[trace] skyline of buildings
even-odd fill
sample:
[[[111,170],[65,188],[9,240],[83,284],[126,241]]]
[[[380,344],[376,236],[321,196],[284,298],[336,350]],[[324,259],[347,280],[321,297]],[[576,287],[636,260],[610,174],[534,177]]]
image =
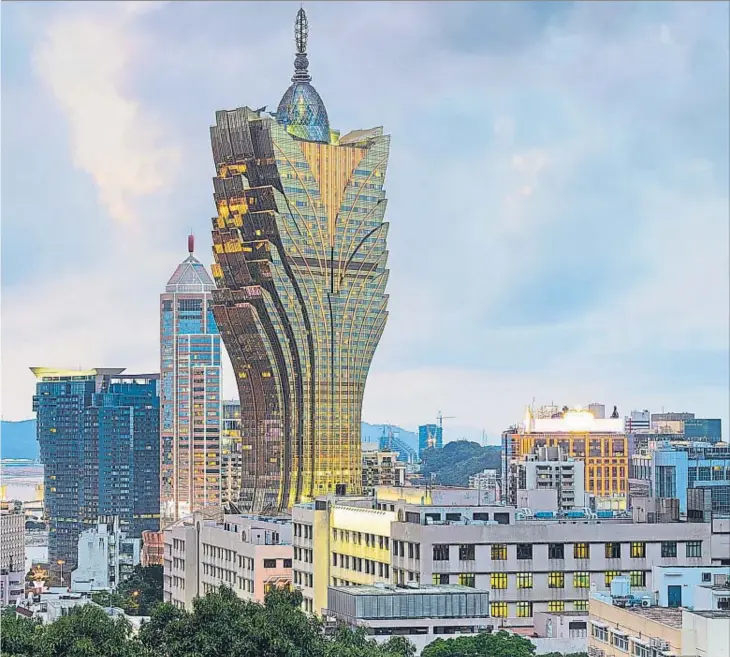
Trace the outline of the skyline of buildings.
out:
[[[211,293],[215,286],[206,269],[194,256],[194,238],[191,234],[188,238],[188,257],[180,263],[167,283],[165,290],[160,296],[160,358],[161,384],[160,489],[161,513],[166,519],[175,520],[200,508],[221,504],[221,341],[211,308]]]
[[[241,405],[242,469],[239,509],[259,513],[272,513],[322,494],[361,491],[361,410],[366,377],[387,318],[387,262],[384,181],[390,141],[381,128],[355,130],[343,135],[330,127],[326,107],[312,84],[308,70],[306,14],[300,9],[296,18],[294,75],[275,112],[245,108],[217,112],[211,136],[215,175],[214,198],[218,214],[213,220],[214,277],[213,310],[236,377]]]

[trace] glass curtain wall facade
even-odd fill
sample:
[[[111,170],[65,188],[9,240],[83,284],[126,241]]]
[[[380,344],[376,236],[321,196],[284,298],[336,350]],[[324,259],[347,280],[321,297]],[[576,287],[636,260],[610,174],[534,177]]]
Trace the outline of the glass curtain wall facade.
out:
[[[443,446],[443,429],[439,425],[433,424],[419,425],[419,453],[422,454],[425,450],[430,448],[441,449]]]
[[[37,433],[44,470],[44,504],[49,523],[49,562],[54,565],[61,559],[68,574],[77,563],[78,534],[97,523],[99,516],[118,516],[131,536],[139,537],[144,529],[159,529],[159,401],[156,375],[123,375],[123,368],[100,368],[84,371],[72,371],[47,368],[31,368],[37,379],[33,408],[37,415]]]
[[[161,367],[161,417],[160,484],[161,510],[165,522],[178,519],[206,506],[218,506],[221,502],[221,465],[220,442],[221,402],[221,342],[211,305],[214,284],[205,268],[193,255],[194,242],[191,235],[188,241],[189,255],[177,268],[160,297]]]
[[[361,406],[367,374],[387,318],[387,262],[384,182],[389,150],[389,137],[379,128],[353,131],[343,136],[330,128],[325,106],[310,81],[306,51],[306,17],[302,9],[297,16],[295,74],[275,113],[245,108],[217,112],[211,138],[215,168],[214,197],[218,214],[213,220],[215,297],[214,313],[235,372],[241,404],[242,473],[240,507],[256,512],[276,511],[329,492],[358,493],[361,487]]]
[[[242,463],[241,434],[241,408],[238,400],[224,400],[222,406],[221,462],[222,466],[222,504],[235,504],[239,501]]]

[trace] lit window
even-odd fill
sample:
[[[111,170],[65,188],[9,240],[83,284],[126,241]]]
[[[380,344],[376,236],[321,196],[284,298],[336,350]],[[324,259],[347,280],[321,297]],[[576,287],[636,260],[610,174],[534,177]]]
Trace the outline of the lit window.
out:
[[[604,577],[605,585],[606,587],[610,587],[612,580],[616,577],[618,577],[622,574],[618,571],[605,571]]]
[[[507,573],[492,573],[490,578],[491,584],[491,589],[507,589],[507,583],[508,579],[507,577]]]
[[[560,572],[550,572],[548,576],[548,588],[564,588],[564,573]]]
[[[533,613],[532,606],[531,602],[520,601],[522,602],[517,602],[517,617],[525,618],[528,617],[532,617]]]
[[[475,586],[475,574],[459,574],[458,581],[460,585],[466,586],[474,588]]]
[[[506,602],[492,602],[490,605],[490,613],[492,617],[501,618],[506,618],[508,614],[508,606]]]
[[[631,542],[631,558],[646,558],[646,543],[642,542]]]
[[[549,601],[548,606],[548,612],[563,612],[565,608],[565,605],[564,601]]]
[[[590,588],[590,576],[589,572],[574,572],[573,583],[574,588]]]
[[[587,600],[578,600],[574,601],[574,610],[577,611],[588,611],[589,605],[589,601]]]
[[[574,559],[590,559],[590,547],[588,543],[575,543],[574,546]]]
[[[633,587],[637,587],[642,588],[646,586],[646,571],[630,571],[630,585]]]
[[[507,544],[495,544],[491,546],[491,559],[494,560],[507,561]]]
[[[517,589],[528,589],[533,588],[533,573],[517,573]]]

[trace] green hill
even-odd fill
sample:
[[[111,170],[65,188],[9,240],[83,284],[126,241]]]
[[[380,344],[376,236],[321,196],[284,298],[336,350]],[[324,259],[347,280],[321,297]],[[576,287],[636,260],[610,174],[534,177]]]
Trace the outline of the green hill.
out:
[[[427,480],[434,474],[436,483],[455,486],[467,486],[469,477],[485,469],[501,470],[501,450],[499,446],[490,446],[482,447],[478,443],[464,440],[448,442],[442,449],[432,449],[424,451],[421,455],[422,459],[422,471]]]

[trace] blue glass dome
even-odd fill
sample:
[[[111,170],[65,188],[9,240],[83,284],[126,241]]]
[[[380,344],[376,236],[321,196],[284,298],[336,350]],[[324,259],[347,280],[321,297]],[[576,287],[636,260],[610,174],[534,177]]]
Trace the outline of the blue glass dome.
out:
[[[279,122],[287,127],[289,133],[301,139],[328,143],[330,139],[330,127],[326,108],[319,94],[309,82],[303,81],[295,81],[285,92],[279,104],[276,117]]]

